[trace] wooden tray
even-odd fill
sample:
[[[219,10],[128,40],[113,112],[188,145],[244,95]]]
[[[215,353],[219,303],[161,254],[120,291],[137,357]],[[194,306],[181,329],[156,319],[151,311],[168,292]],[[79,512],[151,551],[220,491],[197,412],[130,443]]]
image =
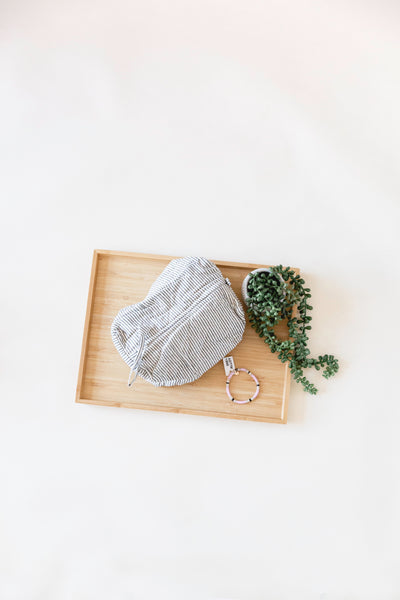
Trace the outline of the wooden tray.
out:
[[[76,397],[76,402],[92,404],[134,408],[278,423],[286,423],[290,380],[288,364],[283,365],[247,322],[242,342],[230,353],[234,358],[236,367],[249,368],[260,380],[260,394],[253,403],[238,405],[228,399],[225,389],[226,378],[222,360],[195,382],[181,386],[157,388],[138,377],[132,389],[126,386],[129,370],[112,343],[110,329],[112,321],[121,308],[144,299],[152,283],[170,261],[176,257],[101,250],[94,250]],[[263,265],[216,261],[224,277],[228,277],[236,294],[241,300],[241,284],[248,272]],[[246,397],[255,384],[243,375],[232,379],[231,388],[236,397]],[[285,333],[283,328],[278,334],[284,337]]]

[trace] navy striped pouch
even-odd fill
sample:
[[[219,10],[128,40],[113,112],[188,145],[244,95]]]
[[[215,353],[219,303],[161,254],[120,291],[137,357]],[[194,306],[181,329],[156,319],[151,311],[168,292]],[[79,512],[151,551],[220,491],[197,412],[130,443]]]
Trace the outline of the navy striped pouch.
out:
[[[171,386],[180,385],[194,381],[228,354],[241,341],[245,326],[245,315],[241,304],[228,281],[214,263],[202,257],[187,257],[171,261],[153,284],[144,300],[121,309],[112,323],[111,334],[113,342],[120,355],[130,368],[128,385],[132,385],[137,375],[156,386]]]

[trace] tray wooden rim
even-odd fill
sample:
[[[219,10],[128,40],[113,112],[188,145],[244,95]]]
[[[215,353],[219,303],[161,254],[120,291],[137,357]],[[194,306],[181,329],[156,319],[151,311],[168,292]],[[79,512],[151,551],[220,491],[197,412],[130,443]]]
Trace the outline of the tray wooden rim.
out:
[[[155,411],[160,412],[179,413],[193,415],[208,416],[240,420],[286,424],[291,380],[288,364],[285,364],[284,383],[284,389],[282,403],[281,418],[229,414],[216,411],[192,409],[183,407],[160,406],[128,403],[115,400],[93,400],[81,397],[81,390],[83,384],[86,364],[90,325],[98,267],[98,260],[100,255],[107,255],[131,257],[144,259],[169,261],[180,257],[177,256],[98,249],[94,249],[93,254],[86,309],[78,374],[78,379],[75,398],[76,403],[95,405],[120,407]],[[217,266],[236,267],[252,270],[264,266],[269,266],[255,263],[245,263],[233,261],[224,261],[211,259]],[[299,269],[293,269],[298,273]]]

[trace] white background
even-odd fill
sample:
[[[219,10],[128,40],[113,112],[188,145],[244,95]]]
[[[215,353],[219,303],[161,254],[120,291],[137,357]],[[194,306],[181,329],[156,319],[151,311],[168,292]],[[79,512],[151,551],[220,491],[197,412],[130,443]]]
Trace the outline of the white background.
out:
[[[0,20],[1,234],[0,353],[0,600],[198,600],[389,600],[400,599],[400,530],[398,349],[399,269],[400,9],[396,1],[157,0],[30,0],[3,0]],[[311,351],[336,354],[342,363],[339,376],[327,382],[316,378],[321,393],[313,398],[292,385],[287,426],[76,405],[74,401],[92,251],[103,248],[299,266],[313,290],[314,313]]]

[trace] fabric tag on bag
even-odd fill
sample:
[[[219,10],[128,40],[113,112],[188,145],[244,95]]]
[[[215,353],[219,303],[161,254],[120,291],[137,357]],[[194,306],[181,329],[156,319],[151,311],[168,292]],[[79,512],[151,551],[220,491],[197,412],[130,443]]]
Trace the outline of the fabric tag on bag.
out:
[[[232,356],[228,356],[228,357],[223,358],[223,362],[225,371],[225,374],[228,376],[230,372],[235,370],[235,366],[233,357]]]

